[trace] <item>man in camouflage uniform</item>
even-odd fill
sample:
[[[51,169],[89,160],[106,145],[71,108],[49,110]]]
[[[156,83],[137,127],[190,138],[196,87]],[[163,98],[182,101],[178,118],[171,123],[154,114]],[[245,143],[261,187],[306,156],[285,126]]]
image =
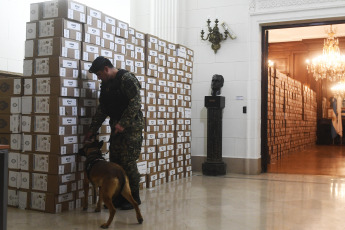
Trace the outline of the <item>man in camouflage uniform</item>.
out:
[[[91,137],[96,135],[104,120],[109,115],[110,119],[111,135],[109,140],[110,142],[110,161],[121,165],[124,169],[128,177],[133,197],[140,205],[139,189],[140,175],[138,171],[136,161],[139,157],[142,143],[142,131],[144,124],[141,109],[140,85],[136,77],[131,73],[125,70],[114,68],[110,61],[106,58],[100,56],[94,60],[89,70],[90,73],[95,73],[102,82],[99,102],[95,115],[93,116],[89,131],[85,134],[85,141],[90,141]],[[123,209],[129,209],[133,208],[131,204],[123,198],[112,202],[118,207],[119,205]]]

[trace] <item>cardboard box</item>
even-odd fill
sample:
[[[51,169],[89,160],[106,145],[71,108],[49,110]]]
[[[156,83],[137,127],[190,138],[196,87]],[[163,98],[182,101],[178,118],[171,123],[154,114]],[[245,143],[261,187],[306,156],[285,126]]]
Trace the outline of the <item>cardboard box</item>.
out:
[[[158,173],[151,173],[147,175],[147,186],[148,188],[152,188],[156,186],[157,185],[156,182],[158,178]]]
[[[128,58],[132,58],[135,59],[135,45],[131,43],[130,44],[127,40],[126,45],[126,55]]]
[[[101,47],[96,45],[85,43],[83,41],[82,46],[83,44],[83,50],[82,48],[83,55],[82,60],[84,61],[93,62],[99,55],[100,57],[101,51]]]
[[[32,31],[34,26],[30,24],[28,25],[27,23],[27,39],[33,38],[59,37],[61,37],[68,38],[73,40],[82,41],[82,24],[62,18],[56,18],[58,19],[41,20],[37,22],[37,36],[35,37],[34,36]]]
[[[167,178],[166,176],[167,182],[175,181],[176,179],[176,169],[174,168],[172,169],[167,170]]]
[[[146,74],[147,76],[156,77],[157,79],[158,75],[158,65],[154,63],[146,62]]]
[[[127,42],[128,42],[134,45],[138,45],[138,42],[135,35],[136,34],[136,30],[133,28],[129,27],[128,30],[128,37]]]
[[[145,48],[140,46],[135,46],[135,59],[138,60],[145,61],[145,57],[146,51],[145,53]]]
[[[136,31],[135,34],[136,38],[138,42],[138,46],[145,47],[146,42],[146,38],[145,34],[139,31]]]
[[[135,70],[135,60],[132,58],[128,58],[128,56],[125,60],[126,65],[125,69],[129,71],[130,72],[134,72]]]
[[[169,68],[173,68],[175,69],[177,68],[176,61],[176,57],[172,56],[169,56],[168,54],[167,59],[167,65],[165,65]]]
[[[88,25],[101,29],[102,27],[102,21],[103,15],[102,17],[102,12],[90,7],[87,7],[87,23],[86,21],[87,25]]]
[[[79,149],[78,144],[78,137],[75,135],[68,136],[56,135],[50,135],[36,134],[38,135],[33,135],[33,148],[35,152],[50,152],[51,154],[62,155],[77,153]]]
[[[58,174],[58,175],[74,173],[77,171],[76,168],[76,156],[74,155],[59,156],[55,155],[47,154],[29,154],[30,156],[30,171],[33,172],[37,172],[51,174]],[[63,193],[68,192],[67,185],[65,187],[65,191],[61,192]]]
[[[23,92],[23,84],[22,79],[18,78],[10,77],[0,77],[0,89],[1,87],[0,93],[0,97],[19,96],[21,96]]]
[[[61,37],[55,37],[53,38],[45,38],[30,40],[25,41],[25,57],[28,58],[36,57],[51,56],[60,56],[75,59],[81,59],[81,42]]]
[[[157,172],[157,164],[156,159],[149,159],[151,160],[146,160],[147,162],[147,174],[149,174]]]
[[[115,49],[115,36],[114,34],[103,31],[102,33],[101,31],[101,46],[108,49],[113,50]]]
[[[116,68],[125,69],[126,64],[125,59],[125,55],[120,53],[114,53],[114,67]]]
[[[99,28],[94,27],[87,24],[84,24],[84,40],[87,44],[88,43],[94,44],[100,46],[101,44],[101,29]]]
[[[21,133],[21,114],[0,114],[0,125],[1,123],[0,129],[0,133]]]
[[[86,23],[86,6],[83,4],[70,0],[61,0],[57,1],[51,1],[39,3],[41,4],[42,14],[42,19],[57,18],[66,18],[77,21],[82,23]]]
[[[125,22],[118,20],[116,20],[116,36],[117,36],[127,39],[128,37],[128,32],[129,24]]]
[[[154,36],[155,35],[146,34],[145,37],[146,43],[146,47],[149,49],[157,50],[157,51],[159,50],[158,43],[158,37]]]
[[[124,38],[118,37],[115,36],[115,47],[114,49],[115,53],[123,54],[126,55],[126,40]]]
[[[145,62],[143,61],[135,61],[134,66],[135,64],[135,68],[134,73],[137,74],[145,75]],[[141,87],[144,88],[146,87]]]
[[[55,193],[36,192],[32,191],[30,193],[30,209],[33,210],[41,211],[51,213],[59,213],[63,211],[68,211],[74,210],[75,204],[75,193],[72,193],[74,192],[58,195],[53,194]]]
[[[11,96],[13,97],[5,96],[4,97],[0,97],[0,114],[20,114],[22,110],[21,109],[21,97],[17,97]]]
[[[91,73],[89,73],[89,70],[92,64],[92,62],[88,62],[84,61],[81,60],[80,62],[81,78],[85,80],[93,80],[97,81],[98,79],[96,75],[97,74]]]
[[[182,58],[186,59],[187,53],[187,47],[179,44],[176,45],[177,49],[177,56]]]
[[[176,44],[175,44],[168,42],[167,45],[166,54],[172,56],[176,57],[174,56],[176,56],[176,51],[177,47],[176,49]]]
[[[37,115],[32,117],[32,131],[35,133],[55,134],[64,135],[78,135],[77,131],[78,117],[76,116],[72,117],[68,117],[56,115]]]
[[[104,14],[102,14],[102,30],[108,33],[114,34],[115,36],[116,32],[116,19],[108,15]]]
[[[58,96],[79,97],[80,91],[78,87],[79,83],[78,79],[67,78],[47,77],[39,77],[35,78],[28,78],[24,79],[24,83],[25,87],[24,91],[24,95],[48,95],[52,96],[54,95]]]
[[[35,75],[36,76],[54,76],[59,77],[78,78],[79,74],[79,60],[71,59],[63,57],[55,57],[51,57],[39,58],[29,59],[25,59],[24,62],[23,76],[27,77]]]
[[[53,96],[36,96],[32,97],[30,96],[22,97],[22,114],[47,114],[54,115],[56,114],[62,116],[77,116],[77,109],[78,105],[77,98],[68,98]]]

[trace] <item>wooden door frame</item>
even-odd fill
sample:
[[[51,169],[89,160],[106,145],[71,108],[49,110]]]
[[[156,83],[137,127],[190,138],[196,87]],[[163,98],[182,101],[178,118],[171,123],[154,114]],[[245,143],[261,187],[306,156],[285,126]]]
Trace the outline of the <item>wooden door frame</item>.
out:
[[[268,31],[274,29],[294,28],[299,27],[315,26],[337,24],[344,24],[345,20],[334,20],[332,21],[324,21],[305,23],[297,23],[276,25],[266,26],[261,26],[261,48],[262,52],[261,57],[261,172],[263,173],[267,172],[267,167],[270,162],[268,148],[267,123],[268,99],[268,81],[267,77],[268,61],[268,35],[269,37]],[[265,39],[267,35],[267,40]]]

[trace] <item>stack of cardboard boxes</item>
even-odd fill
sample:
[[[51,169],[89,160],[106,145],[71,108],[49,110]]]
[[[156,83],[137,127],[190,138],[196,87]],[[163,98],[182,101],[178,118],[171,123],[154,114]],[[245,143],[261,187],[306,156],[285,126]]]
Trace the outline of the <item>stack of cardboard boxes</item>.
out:
[[[191,90],[193,63],[193,51],[186,47],[168,42],[155,36],[143,33],[132,28],[126,23],[87,6],[71,0],[58,0],[31,4],[31,20],[27,24],[23,79],[11,79],[9,86],[20,84],[11,91],[14,97],[4,98],[4,109],[0,111],[11,125],[19,123],[18,127],[14,126],[4,128],[1,135],[2,139],[1,143],[10,143],[11,152],[10,156],[13,161],[11,176],[17,181],[10,180],[11,198],[9,204],[20,207],[54,213],[81,207],[83,203],[84,194],[83,187],[83,160],[76,155],[98,104],[100,85],[96,75],[88,72],[93,60],[100,55],[108,58],[116,68],[122,68],[134,73],[141,84],[141,107],[145,120],[141,155],[137,163],[141,177],[140,188],[152,187],[191,175]],[[99,131],[99,139],[105,141],[102,151],[108,159],[109,139],[111,131],[107,118]],[[94,194],[90,187],[88,202],[94,202]],[[7,106],[12,104],[12,110]]]
[[[269,155],[271,160],[279,158],[293,151],[301,150],[308,146],[312,145],[316,143],[317,115],[317,110],[316,93],[308,87],[276,70],[273,68],[269,68],[268,83],[268,141]]]

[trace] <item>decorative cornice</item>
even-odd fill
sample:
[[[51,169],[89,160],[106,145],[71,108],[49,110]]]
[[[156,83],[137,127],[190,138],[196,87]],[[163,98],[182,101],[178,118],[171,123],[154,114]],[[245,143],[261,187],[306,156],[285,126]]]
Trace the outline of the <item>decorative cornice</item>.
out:
[[[249,10],[251,15],[268,13],[283,12],[288,12],[298,10],[302,10],[317,9],[327,7],[334,7],[345,6],[345,1],[343,0],[251,0],[249,6]]]

